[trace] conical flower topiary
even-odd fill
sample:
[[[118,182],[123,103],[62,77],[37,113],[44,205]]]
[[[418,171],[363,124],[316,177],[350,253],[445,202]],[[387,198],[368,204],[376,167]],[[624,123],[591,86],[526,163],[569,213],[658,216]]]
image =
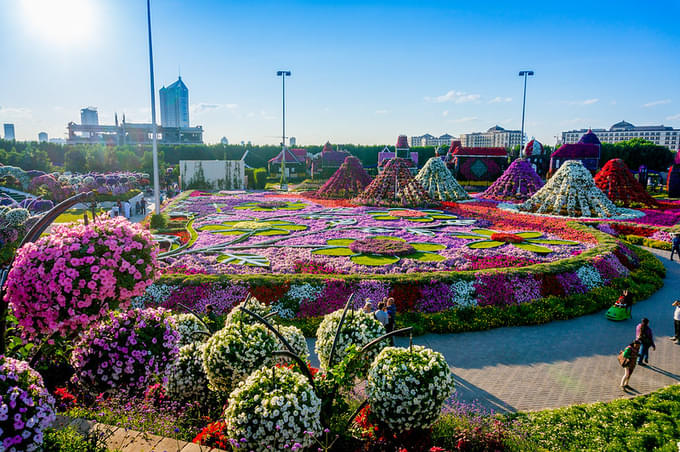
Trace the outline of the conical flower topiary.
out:
[[[353,199],[353,203],[360,205],[395,207],[424,207],[436,205],[422,186],[411,174],[408,166],[410,162],[403,158],[393,158],[388,161],[383,170],[368,186],[363,193]]]
[[[421,170],[416,174],[416,179],[428,193],[432,199],[443,201],[454,201],[470,199],[468,194],[452,175],[441,158],[436,156],[429,159]]]
[[[545,214],[574,217],[611,217],[623,213],[604,194],[596,185],[590,172],[577,160],[569,160],[563,164],[544,186],[529,199],[518,206],[518,210]]]
[[[613,159],[608,161],[596,175],[594,179],[595,183],[604,193],[611,200],[620,205],[627,207],[656,207],[658,204],[655,199],[651,197],[638,181],[634,177],[622,159]]]
[[[517,200],[526,200],[538,191],[544,184],[542,180],[527,160],[523,159],[516,159],[495,182],[482,193],[481,197],[500,201]]]
[[[321,186],[316,193],[316,197],[330,199],[349,199],[361,193],[371,181],[371,177],[367,174],[358,158],[353,156],[348,156],[328,181]]]

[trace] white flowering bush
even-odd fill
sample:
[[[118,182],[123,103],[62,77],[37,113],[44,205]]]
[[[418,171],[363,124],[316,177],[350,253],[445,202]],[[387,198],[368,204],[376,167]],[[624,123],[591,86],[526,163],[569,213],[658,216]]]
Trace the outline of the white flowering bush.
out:
[[[361,347],[386,333],[384,326],[371,314],[360,311],[349,311],[346,315],[343,325],[341,329],[336,347],[336,356],[333,363],[335,365],[347,355],[347,349],[351,344]],[[328,361],[337,328],[343,311],[339,310],[325,316],[317,331],[317,339],[315,347],[322,369],[328,369],[329,365]],[[373,348],[364,355],[369,363],[386,344],[386,340]]]
[[[455,201],[469,199],[471,198],[464,189],[455,179],[447,167],[442,158],[438,156],[434,156],[428,160],[415,177],[432,199],[444,201]]]
[[[202,332],[208,332],[205,326],[195,315],[187,313],[174,315],[177,325],[177,329],[180,334],[180,339],[178,345],[180,347],[196,342],[204,342],[208,337]]]
[[[261,324],[234,323],[236,324],[227,324],[224,328],[217,332],[206,342],[203,354],[203,366],[209,382],[209,388],[214,391],[228,393],[251,373],[260,367],[272,365],[274,361],[273,352],[279,349],[278,341],[274,335]]]
[[[477,305],[477,301],[474,296],[475,294],[475,281],[458,280],[450,285],[450,291],[453,297],[453,301],[457,306],[462,307],[474,306]]]
[[[302,331],[298,328],[294,326],[277,326],[278,331],[287,341],[297,355],[304,361],[309,361],[309,351],[305,337]],[[288,362],[291,360],[286,357],[280,357],[280,362]],[[286,350],[282,344],[279,344],[279,350]]]
[[[585,287],[586,286],[590,290],[602,286],[603,282],[600,274],[591,264],[586,264],[579,268],[576,272],[577,275]]]
[[[55,421],[54,400],[44,386],[42,377],[25,362],[0,355],[0,452],[36,451],[41,449],[43,442],[43,431]]]
[[[254,324],[259,323],[255,318],[243,312],[240,308],[244,307],[253,312],[261,316],[265,316],[271,312],[270,308],[257,300],[256,298],[250,296],[250,298],[234,306],[228,315],[226,320],[226,324],[231,324],[240,322],[248,324]]]
[[[136,297],[132,300],[131,307],[136,308],[153,307],[158,306],[169,297],[176,288],[177,287],[164,284],[158,284],[154,283],[147,287],[143,295]]]
[[[179,349],[179,354],[174,363],[170,365],[168,372],[168,378],[165,384],[166,393],[171,399],[179,401],[191,401],[196,400],[203,401],[207,401],[210,395],[208,387],[208,380],[203,367],[203,356],[205,344],[194,342],[184,346]]]
[[[303,301],[312,301],[317,299],[324,289],[323,285],[314,286],[308,283],[304,283],[302,284],[292,284],[290,288],[286,294],[286,298],[287,297],[299,304]]]
[[[290,307],[287,303],[279,301],[271,305],[271,312],[276,312],[278,316],[284,319],[292,319],[296,316],[296,312],[292,309]]]
[[[320,417],[321,401],[314,392],[312,387],[304,376],[287,368],[263,368],[253,373],[230,394],[228,406],[224,413],[229,437],[238,441],[239,449],[258,452],[305,448],[312,445],[313,438],[304,432],[321,432]]]
[[[454,378],[442,354],[421,346],[412,346],[412,349],[391,347],[384,348],[373,362],[368,374],[367,391],[371,411],[378,419],[392,430],[397,432],[417,428],[427,428],[435,422],[440,414],[443,403],[454,391]]]

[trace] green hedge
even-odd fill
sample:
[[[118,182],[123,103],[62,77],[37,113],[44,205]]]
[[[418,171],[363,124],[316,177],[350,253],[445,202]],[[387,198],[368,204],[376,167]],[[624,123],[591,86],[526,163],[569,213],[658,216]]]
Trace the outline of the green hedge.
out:
[[[620,235],[619,238],[627,242],[632,244],[639,245],[651,248],[660,249],[670,251],[672,248],[672,244],[667,242],[652,239],[636,235]]]

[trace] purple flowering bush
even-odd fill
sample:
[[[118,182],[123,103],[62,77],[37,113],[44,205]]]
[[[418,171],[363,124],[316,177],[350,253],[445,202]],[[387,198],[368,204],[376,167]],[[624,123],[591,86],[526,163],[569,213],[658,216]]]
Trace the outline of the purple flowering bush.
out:
[[[65,334],[84,328],[106,314],[109,309],[125,308],[133,297],[142,295],[155,278],[157,249],[149,232],[121,217],[110,219],[101,217],[88,225],[76,224],[55,226],[50,234],[32,243],[28,243],[17,251],[15,263],[8,276],[7,291],[4,301],[9,303],[14,314],[27,336],[48,335],[58,331]]]
[[[39,450],[43,442],[43,431],[55,421],[54,400],[44,386],[42,377],[25,362],[1,355],[0,357],[0,451],[30,451]]]
[[[112,312],[107,319],[103,320],[84,333],[76,344],[70,361],[75,370],[73,381],[92,393],[98,393],[110,390],[122,389],[143,391],[146,387],[157,379],[162,379],[168,367],[177,357],[180,334],[177,330],[175,320],[168,311],[162,308],[149,308],[145,309],[133,309],[126,312]]]

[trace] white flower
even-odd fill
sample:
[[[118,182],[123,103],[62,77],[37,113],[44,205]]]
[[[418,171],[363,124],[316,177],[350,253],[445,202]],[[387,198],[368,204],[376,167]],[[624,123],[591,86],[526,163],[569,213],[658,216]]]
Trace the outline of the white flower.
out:
[[[201,400],[204,401],[208,399],[210,395],[208,388],[208,380],[204,370],[202,357],[205,344],[197,343],[193,342],[180,348],[178,357],[174,363],[169,367],[168,377],[165,387],[168,396],[174,400],[183,401]]]
[[[473,306],[477,305],[477,301],[474,297],[475,293],[474,281],[459,280],[451,284],[450,287],[451,294],[453,295],[453,300],[456,305],[462,307]]]
[[[178,314],[174,315],[177,325],[177,329],[181,336],[177,346],[181,347],[195,342],[204,342],[209,336],[200,333],[208,332],[204,324],[193,314],[185,313],[187,314]]]
[[[453,201],[470,199],[469,195],[458,183],[452,175],[443,160],[436,156],[429,159],[423,167],[418,173],[415,178],[423,187],[427,191],[431,198],[443,201]]]

